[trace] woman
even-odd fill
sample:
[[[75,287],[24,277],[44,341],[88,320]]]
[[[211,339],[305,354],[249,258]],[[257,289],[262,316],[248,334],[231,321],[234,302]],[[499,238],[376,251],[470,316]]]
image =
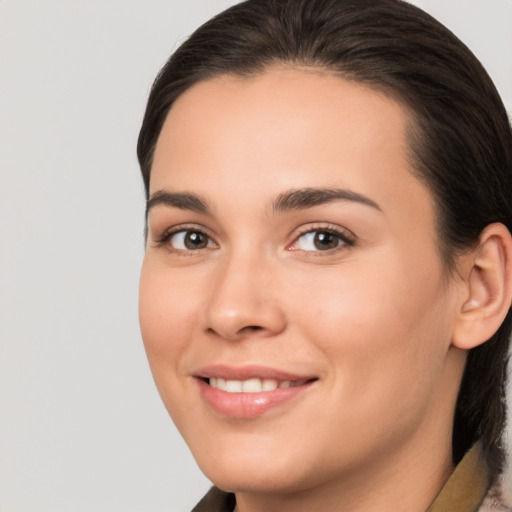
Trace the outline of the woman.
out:
[[[195,511],[349,510],[353,511],[472,511],[491,506],[511,510],[499,499],[499,479],[504,463],[503,435],[506,362],[511,325],[512,273],[512,136],[506,112],[489,77],[469,50],[439,23],[420,10],[399,0],[250,0],[230,8],[199,28],[171,57],[154,82],[139,139],[138,153],[147,194],[147,248],[141,276],[140,305],[141,330],[154,378],[165,405],[204,473],[215,485]]]

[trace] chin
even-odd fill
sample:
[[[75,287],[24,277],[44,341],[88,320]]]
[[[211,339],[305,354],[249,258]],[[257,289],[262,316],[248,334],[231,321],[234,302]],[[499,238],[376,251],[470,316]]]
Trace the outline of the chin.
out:
[[[209,471],[209,467],[204,473],[217,487],[227,492],[238,493],[291,493],[303,490],[308,479],[306,475],[274,468],[272,462],[267,465],[256,468],[252,466],[248,467],[238,467],[235,472],[232,466],[224,468],[215,468]]]
[[[250,449],[234,444],[230,449],[206,451],[202,451],[200,456],[196,457],[196,461],[206,477],[222,490],[229,492],[276,492],[285,493],[300,490],[308,480],[310,475],[310,467],[302,461],[306,458],[294,454],[294,449],[288,449],[271,449],[256,445],[256,449]]]

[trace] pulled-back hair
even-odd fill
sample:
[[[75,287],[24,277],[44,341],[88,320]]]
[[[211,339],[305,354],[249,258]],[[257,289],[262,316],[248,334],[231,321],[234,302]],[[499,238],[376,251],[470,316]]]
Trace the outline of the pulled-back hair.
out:
[[[512,135],[507,113],[490,78],[477,59],[460,40],[427,13],[401,0],[248,0],[226,10],[203,25],[170,57],[153,84],[138,142],[138,155],[146,191],[148,195],[154,149],[166,116],[174,101],[195,83],[215,76],[227,74],[249,76],[262,73],[271,66],[282,64],[315,66],[384,92],[402,104],[409,114],[411,127],[408,133],[411,163],[415,173],[429,188],[436,204],[440,250],[447,270],[453,272],[456,255],[477,245],[481,231],[490,223],[501,222],[512,232]],[[506,415],[505,407],[506,371],[512,318],[510,309],[504,322],[491,339],[469,352],[456,407],[453,431],[453,459],[456,464],[472,444],[481,439],[493,480],[501,472],[504,461],[503,433]]]

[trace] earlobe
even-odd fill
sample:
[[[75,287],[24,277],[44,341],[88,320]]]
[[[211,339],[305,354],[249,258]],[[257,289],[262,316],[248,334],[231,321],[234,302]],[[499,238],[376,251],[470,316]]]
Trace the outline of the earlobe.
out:
[[[512,296],[512,236],[504,224],[494,223],[487,226],[480,235],[478,247],[465,256],[469,262],[466,267],[465,292],[457,318],[452,340],[452,345],[458,348],[468,350],[483,343],[493,336],[505,318],[511,306]]]

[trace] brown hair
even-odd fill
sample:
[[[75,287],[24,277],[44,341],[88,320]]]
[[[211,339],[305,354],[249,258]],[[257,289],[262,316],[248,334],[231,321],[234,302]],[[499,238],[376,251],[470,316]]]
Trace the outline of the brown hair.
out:
[[[321,67],[348,79],[360,82],[385,92],[402,102],[411,114],[413,128],[410,132],[411,159],[417,174],[432,191],[438,210],[438,227],[441,250],[448,269],[453,269],[454,255],[477,244],[481,232],[489,223],[502,222],[512,231],[512,134],[506,111],[490,78],[474,55],[447,29],[423,11],[401,0],[249,0],[229,8],[200,27],[171,57],[158,75],[151,91],[138,143],[138,155],[145,187],[148,195],[153,154],[158,137],[167,114],[176,98],[195,83],[220,74],[251,75],[260,73],[272,64],[284,62]],[[455,414],[453,436],[453,458],[456,463],[476,440],[481,439],[494,478],[501,472],[504,460],[502,437],[505,421],[505,388],[509,338],[512,327],[512,318],[510,310],[503,324],[489,341],[469,352]]]

